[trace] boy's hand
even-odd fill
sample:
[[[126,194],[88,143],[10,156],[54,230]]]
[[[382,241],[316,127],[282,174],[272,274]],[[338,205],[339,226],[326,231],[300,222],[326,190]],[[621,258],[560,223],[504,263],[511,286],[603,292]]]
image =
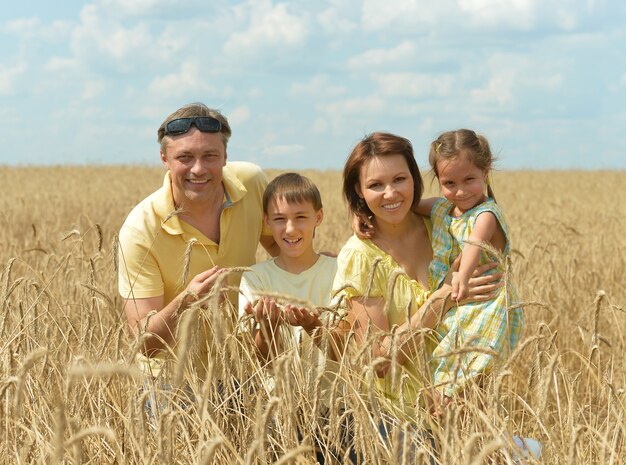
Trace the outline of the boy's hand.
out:
[[[253,304],[249,302],[244,306],[244,309],[247,314],[252,315],[255,320],[260,324],[273,329],[277,328],[280,325],[282,317],[281,312],[273,298],[263,297]]]
[[[284,318],[287,323],[293,326],[300,326],[309,334],[322,325],[322,323],[319,318],[319,313],[316,309],[312,311],[306,308],[289,305],[284,306]]]

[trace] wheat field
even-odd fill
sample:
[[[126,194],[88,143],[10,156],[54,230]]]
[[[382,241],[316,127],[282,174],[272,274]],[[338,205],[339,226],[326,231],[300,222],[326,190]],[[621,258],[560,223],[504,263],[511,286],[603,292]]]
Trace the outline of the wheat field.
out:
[[[173,365],[173,390],[160,392],[164,408],[151,416],[144,407],[148,390],[132,362],[139,346],[126,329],[116,284],[115,234],[132,207],[162,184],[162,169],[141,167],[0,167],[0,402],[0,464],[214,464],[316,463],[312,447],[314,435],[330,450],[338,450],[340,425],[346,417],[334,404],[321,422],[319,402],[299,383],[298,364],[286,353],[265,370],[227,312],[210,299],[203,308],[190,308],[182,325],[182,340],[193,350],[193,319],[203,318],[215,327],[214,369],[205,380],[192,380],[185,358]],[[511,273],[525,302],[526,332],[523,342],[500,373],[493,375],[482,393],[469,393],[464,410],[451,410],[432,431],[439,450],[433,464],[511,463],[510,435],[536,438],[544,445],[542,464],[626,464],[626,269],[626,172],[496,172],[494,190],[511,226],[513,248]],[[409,463],[406,452],[398,457],[401,441],[411,441],[412,435],[397,435],[389,444],[380,438],[374,420],[384,404],[370,388],[373,371],[356,356],[346,356],[340,370],[341,385],[336,389],[354,421],[354,441],[364,463]],[[304,171],[319,187],[325,203],[325,218],[315,237],[318,250],[337,252],[350,234],[350,222],[341,195],[341,172]],[[436,195],[435,184],[425,175],[427,195]],[[430,463],[420,449],[411,463]],[[276,388],[268,389],[267,372],[275,372]],[[242,385],[219,382],[215,379],[237,379]],[[290,370],[295,376],[280,376]]]

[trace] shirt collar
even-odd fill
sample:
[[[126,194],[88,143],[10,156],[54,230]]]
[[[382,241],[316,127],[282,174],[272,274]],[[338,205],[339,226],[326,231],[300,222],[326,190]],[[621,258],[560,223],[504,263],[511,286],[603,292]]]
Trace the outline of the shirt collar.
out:
[[[175,212],[175,207],[172,190],[170,173],[169,169],[165,174],[162,188],[158,192],[157,196],[153,204],[154,211],[161,220],[161,225],[164,230],[170,234],[175,235],[183,234],[184,230],[181,222]],[[243,198],[247,192],[245,187],[228,164],[223,167],[223,180],[224,190],[223,209],[230,208],[237,202]]]

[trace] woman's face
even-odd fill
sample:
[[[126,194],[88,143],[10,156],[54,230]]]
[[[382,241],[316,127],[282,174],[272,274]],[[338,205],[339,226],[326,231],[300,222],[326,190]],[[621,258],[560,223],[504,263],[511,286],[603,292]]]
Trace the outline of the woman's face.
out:
[[[385,222],[391,224],[398,224],[404,220],[407,214],[411,209],[414,196],[414,182],[405,158],[401,154],[381,157],[373,157],[361,166],[358,186],[356,186],[357,193],[365,202],[376,218],[377,222]]]

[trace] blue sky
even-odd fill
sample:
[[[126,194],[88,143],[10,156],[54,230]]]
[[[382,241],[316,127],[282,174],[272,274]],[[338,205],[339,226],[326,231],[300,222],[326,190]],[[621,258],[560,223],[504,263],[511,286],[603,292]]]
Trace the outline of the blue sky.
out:
[[[5,4],[0,11],[0,164],[159,164],[156,129],[167,114],[186,103],[198,100],[224,111],[234,129],[229,148],[229,159],[250,160],[266,168],[340,169],[352,146],[365,134],[383,129],[405,136],[413,142],[419,164],[425,167],[429,142],[444,130],[467,126],[487,135],[503,169],[626,169],[626,4],[621,0],[437,0],[362,0],[279,1],[171,0],[108,0],[51,2],[38,0]]]

